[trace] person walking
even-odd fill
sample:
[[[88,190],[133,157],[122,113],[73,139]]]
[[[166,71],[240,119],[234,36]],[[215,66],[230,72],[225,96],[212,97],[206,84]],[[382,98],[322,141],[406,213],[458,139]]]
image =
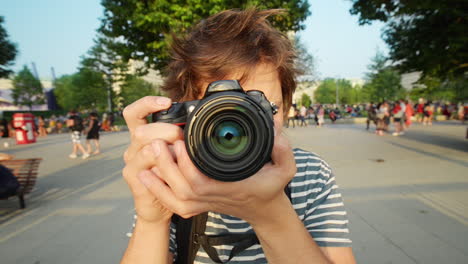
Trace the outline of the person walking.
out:
[[[388,103],[385,101],[378,106],[377,119],[377,127],[376,131],[377,135],[382,136],[384,135],[384,131],[386,131],[386,121],[385,121],[389,116]]]
[[[86,152],[82,144],[81,143],[81,134],[84,128],[82,119],[79,115],[75,110],[71,110],[73,111],[70,111],[69,117],[66,123],[71,133],[71,139],[73,144],[73,148],[72,153],[68,156],[72,159],[78,158],[77,154],[78,150],[82,152],[82,159],[87,159],[91,155],[87,152]]]
[[[412,118],[414,114],[414,109],[412,104],[411,101],[407,100],[408,101],[405,101],[406,106],[405,113],[405,128],[407,129],[411,126],[412,122]]]
[[[324,109],[322,105],[319,105],[318,109],[317,110],[317,118],[318,126],[321,127],[323,126],[324,122],[324,117],[325,113]]]
[[[422,123],[424,118],[424,109],[425,105],[424,104],[424,100],[423,98],[419,98],[418,103],[416,109],[416,121],[420,123]]]
[[[291,121],[294,129],[295,127],[295,118],[296,108],[295,110],[294,106],[291,106],[288,113],[288,118],[287,122],[286,127],[289,128],[289,124]]]
[[[406,106],[403,101],[404,100],[400,100],[396,102],[395,103],[392,113],[393,115],[393,119],[395,127],[395,132],[392,133],[393,136],[399,136],[404,134],[403,129],[403,122],[404,115],[406,111]]]
[[[90,113],[90,118],[88,127],[86,130],[87,137],[86,138],[87,152],[96,155],[100,153],[99,133],[100,127],[99,121],[98,118],[98,114],[94,112]],[[95,151],[93,153],[92,151],[91,142],[93,142],[95,147]]]
[[[432,102],[430,101],[426,103],[424,107],[424,112],[423,125],[427,125],[431,126],[432,125],[434,110],[434,106]]]
[[[305,106],[301,106],[300,111],[300,122],[301,120],[300,126],[304,126],[307,127],[307,124],[305,120],[307,113],[307,108]]]
[[[371,121],[375,126],[377,126],[376,108],[372,101],[366,107],[367,112],[366,129],[367,130],[369,130]]]
[[[43,116],[39,116],[38,119],[38,136],[41,137],[45,137],[47,136],[47,132],[45,127],[46,123]]]

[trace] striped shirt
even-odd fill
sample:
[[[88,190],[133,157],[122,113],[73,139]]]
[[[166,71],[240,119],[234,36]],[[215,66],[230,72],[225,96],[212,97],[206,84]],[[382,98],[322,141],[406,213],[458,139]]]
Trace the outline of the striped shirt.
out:
[[[319,247],[351,247],[351,242],[349,236],[348,221],[341,195],[335,182],[335,178],[329,165],[318,156],[309,152],[298,149],[294,149],[297,172],[289,185],[291,192],[291,198],[292,204],[297,214]],[[252,233],[253,229],[248,223],[238,218],[227,215],[212,212],[208,212],[205,235],[217,235],[233,233]],[[229,263],[268,263],[260,245],[258,244],[248,248],[233,258]],[[200,247],[194,263],[215,263],[209,257],[202,247]],[[221,260],[226,261],[233,246],[225,245],[215,247]],[[170,242],[170,250],[176,257],[175,226],[171,223]]]

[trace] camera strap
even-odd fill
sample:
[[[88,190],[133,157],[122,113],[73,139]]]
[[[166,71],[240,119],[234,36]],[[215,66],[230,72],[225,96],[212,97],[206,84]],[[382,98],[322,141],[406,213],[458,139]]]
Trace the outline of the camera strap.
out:
[[[185,219],[177,215],[173,215],[172,221],[176,226],[177,259],[174,263],[177,264],[190,264],[194,263],[195,257],[201,245],[212,261],[219,263],[226,263],[241,252],[254,245],[260,243],[255,233],[241,234],[211,235],[206,235],[205,232],[208,213],[203,213],[187,219]],[[225,261],[221,261],[215,247],[219,245],[228,245],[233,246],[229,258]],[[291,199],[291,191],[288,184],[284,189],[284,190],[290,201]]]

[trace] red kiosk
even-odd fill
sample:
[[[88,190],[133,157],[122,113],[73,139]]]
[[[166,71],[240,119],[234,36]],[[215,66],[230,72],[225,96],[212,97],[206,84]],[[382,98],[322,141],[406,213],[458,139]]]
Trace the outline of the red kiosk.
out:
[[[17,144],[26,144],[35,143],[36,139],[34,131],[34,115],[29,113],[17,113],[13,115],[13,126],[15,129],[15,135]]]

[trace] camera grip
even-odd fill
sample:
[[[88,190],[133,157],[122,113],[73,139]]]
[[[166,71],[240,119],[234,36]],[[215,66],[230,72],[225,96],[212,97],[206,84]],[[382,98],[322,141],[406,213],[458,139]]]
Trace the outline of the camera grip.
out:
[[[171,107],[166,110],[160,111],[152,114],[152,122],[158,122],[174,124],[180,126],[181,126],[185,125],[187,117],[187,114],[184,105],[184,103],[179,103],[175,102],[173,103],[172,103]]]

